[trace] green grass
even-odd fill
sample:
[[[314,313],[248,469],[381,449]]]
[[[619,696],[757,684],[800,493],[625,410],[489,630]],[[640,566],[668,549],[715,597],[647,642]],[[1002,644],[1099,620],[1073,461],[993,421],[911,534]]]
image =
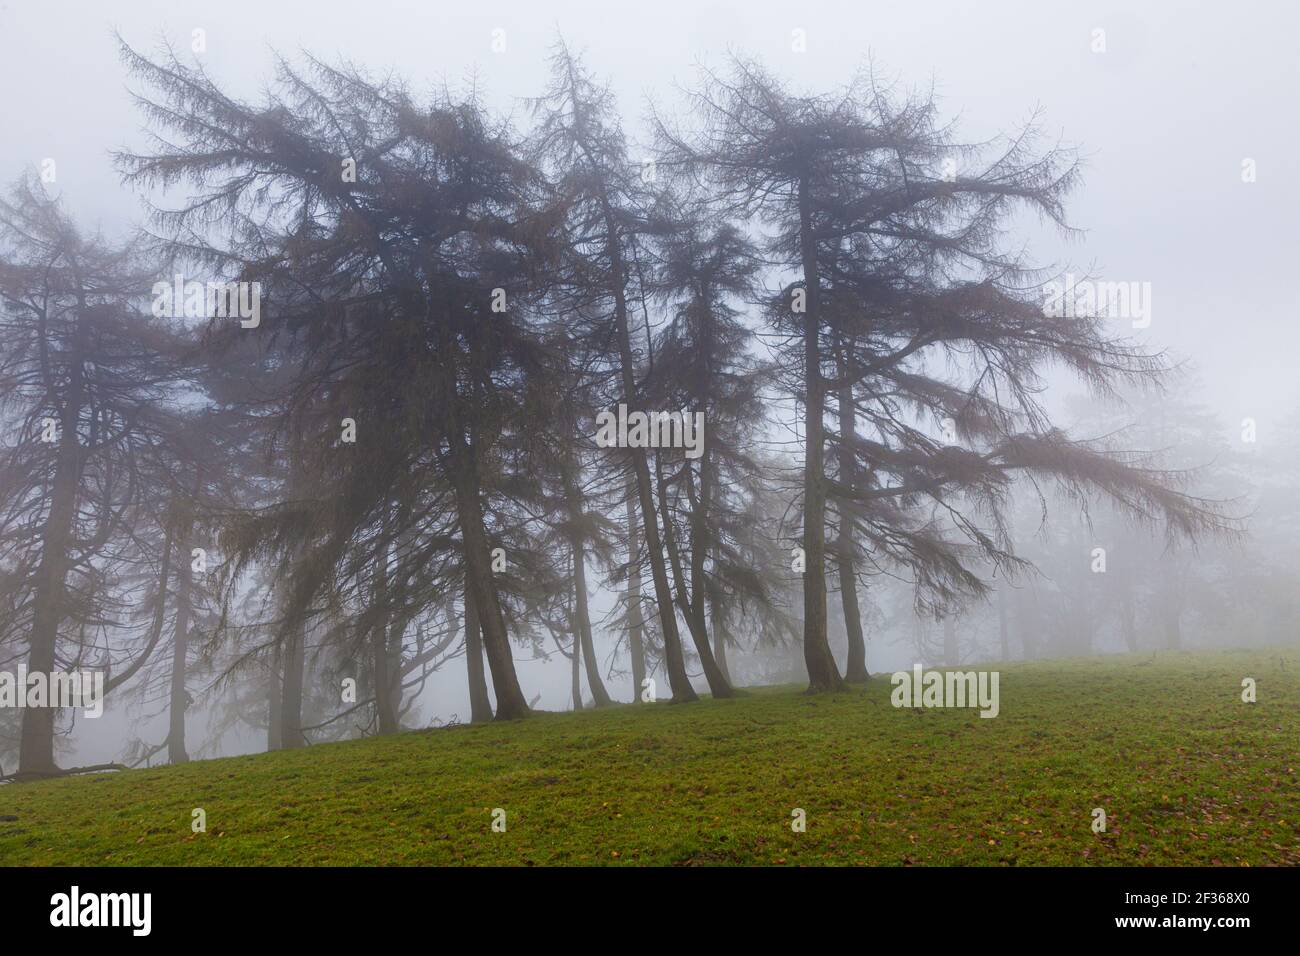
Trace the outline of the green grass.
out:
[[[1001,716],[980,720],[975,710],[893,709],[887,674],[850,693],[809,697],[790,687],[757,689],[736,700],[615,707],[598,713],[545,714],[513,724],[445,729],[153,769],[0,787],[0,838],[0,863],[49,865],[582,864],[931,864],[1026,865],[1057,864],[1300,864],[1300,660],[1295,647],[1269,651],[1150,655],[1001,665]],[[1258,703],[1242,703],[1240,682],[1247,675],[1258,680]],[[789,823],[795,806],[807,811],[807,832],[794,833]],[[191,810],[206,809],[207,833],[191,833]],[[507,810],[507,832],[491,832],[492,808]],[[1107,833],[1091,832],[1093,807],[1108,813]]]

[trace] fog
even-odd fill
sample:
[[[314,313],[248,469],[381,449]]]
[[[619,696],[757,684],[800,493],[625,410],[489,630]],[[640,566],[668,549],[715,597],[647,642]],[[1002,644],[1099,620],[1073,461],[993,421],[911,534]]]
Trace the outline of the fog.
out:
[[[961,143],[991,141],[1033,120],[1042,134],[1037,150],[1077,149],[1081,178],[1063,202],[1071,233],[1019,206],[996,225],[1001,249],[1020,251],[1052,276],[1090,276],[1146,290],[1143,314],[1106,316],[1100,327],[1164,359],[1163,392],[1124,382],[1105,400],[1056,360],[1041,363],[1043,408],[1071,437],[1104,439],[1152,468],[1175,470],[1182,491],[1215,515],[1185,540],[1158,499],[1142,521],[1100,492],[1013,477],[1004,510],[1012,553],[1030,563],[1013,574],[986,553],[957,549],[987,594],[951,582],[917,590],[917,573],[866,545],[856,574],[871,675],[928,666],[1264,646],[1295,640],[1300,514],[1293,492],[1300,475],[1300,383],[1292,366],[1300,345],[1295,284],[1300,137],[1294,118],[1300,74],[1291,41],[1300,18],[1294,8],[1267,3],[1207,4],[879,3],[365,3],[10,3],[0,5],[0,82],[5,90],[0,184],[55,169],[45,188],[83,233],[119,243],[150,224],[146,202],[174,205],[192,194],[187,183],[126,182],[113,152],[150,153],[175,134],[151,125],[131,93],[151,94],[143,76],[129,74],[114,33],[144,58],[161,58],[166,41],[231,97],[256,104],[274,81],[275,59],[357,65],[369,78],[402,77],[418,102],[446,88],[455,99],[475,90],[485,111],[527,137],[539,123],[524,101],[547,90],[558,37],[611,92],[635,163],[664,150],[649,109],[693,128],[685,90],[699,87],[702,67],[726,73],[732,53],[754,59],[795,94],[838,92],[866,65],[898,88],[936,97],[939,123],[954,122]],[[256,547],[225,499],[208,524],[250,547],[239,570],[213,547],[214,588],[198,626],[184,727],[191,759],[266,750],[268,698],[257,644],[238,629],[275,620],[284,594],[272,571],[294,564],[292,534],[277,529]],[[803,402],[777,381],[764,386],[765,417],[750,438],[771,495],[753,506],[772,520],[759,530],[783,562],[769,589],[779,612],[762,622],[737,611],[726,663],[734,686],[807,683],[800,577],[787,565],[800,537]],[[470,722],[460,566],[394,531],[394,554],[411,550],[410,606],[398,643],[449,638],[419,682],[398,695],[403,730]],[[102,719],[63,713],[56,750],[61,766],[166,761],[171,656],[166,635],[132,679],[110,693]],[[582,462],[578,471],[609,526],[594,529],[585,571],[596,660],[611,698],[631,702],[636,692],[623,621],[627,536],[617,482]],[[530,593],[553,585],[512,564],[505,616],[519,687],[534,710],[573,708],[572,633],[552,626],[571,592]],[[322,616],[308,624],[302,725],[307,743],[380,732],[370,711],[311,730],[338,711],[338,681],[352,677],[366,699],[367,666],[341,660],[360,646],[337,640]],[[59,624],[61,664],[74,659],[69,647],[104,648],[120,670],[144,648],[153,564],[144,558],[103,586],[121,591],[80,626]],[[486,483],[488,537],[501,534],[509,564],[526,534],[510,532],[511,482]],[[827,640],[842,673],[849,650],[838,578],[827,564]],[[13,598],[0,645],[0,671],[26,660],[25,599]],[[320,591],[312,606],[364,631],[362,604]],[[698,694],[711,689],[678,608],[686,669]],[[459,541],[456,520],[441,525],[441,498],[414,534]],[[0,723],[0,764],[8,774],[18,760],[18,723]],[[974,379],[940,355],[917,367],[967,388]],[[750,329],[764,329],[758,293],[731,303]],[[643,576],[647,637],[661,641],[648,565]],[[252,510],[276,497],[256,482],[230,492]],[[15,431],[30,409],[6,405],[6,452],[25,440]],[[30,567],[13,544],[0,565],[9,578]],[[763,268],[765,295],[792,280],[780,266]],[[657,336],[669,311],[646,294],[648,323]],[[780,344],[760,335],[751,354],[776,362]],[[738,215],[740,228],[757,239],[780,230]],[[203,374],[195,371],[173,393],[194,402]],[[650,655],[659,697],[670,697],[663,660]],[[974,497],[961,497],[972,520],[997,523]],[[540,532],[529,554],[562,553]],[[152,510],[142,506],[124,519],[140,532]],[[930,416],[916,428],[941,437],[943,416]],[[246,386],[223,379],[224,401]],[[425,649],[399,646],[399,663]],[[677,541],[688,574],[690,542]],[[596,702],[584,673],[583,705]],[[136,293],[148,313],[148,282]],[[86,667],[108,658],[74,655]],[[179,322],[197,336],[201,321]]]

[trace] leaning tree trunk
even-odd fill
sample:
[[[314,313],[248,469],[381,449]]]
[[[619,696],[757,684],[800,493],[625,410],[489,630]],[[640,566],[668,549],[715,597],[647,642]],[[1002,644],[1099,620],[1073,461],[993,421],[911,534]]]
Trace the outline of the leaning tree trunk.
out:
[[[713,648],[709,646],[708,628],[706,624],[706,603],[708,591],[705,564],[708,551],[707,521],[712,508],[714,485],[714,461],[706,442],[700,461],[700,492],[691,516],[691,569],[692,589],[689,609],[693,636],[704,648],[706,653],[701,655],[701,661],[708,660],[705,670],[706,678],[711,671],[717,676],[709,684],[714,698],[727,698],[736,696],[725,663],[725,649],[721,635],[715,631]],[[721,660],[716,652],[719,647],[722,651]]]
[[[463,542],[467,585],[476,605],[497,704],[496,720],[519,719],[529,714],[529,707],[520,687],[514,667],[509,638],[495,583],[492,579],[489,541],[485,530],[477,473],[472,450],[461,435],[452,430],[449,443],[452,451],[452,475],[459,521]]]
[[[575,601],[575,622],[583,656],[588,684],[592,694],[594,706],[601,707],[609,705],[612,701],[603,683],[599,670],[599,664],[595,654],[589,608],[589,602],[585,572],[585,548],[580,540],[574,543],[572,555]]]
[[[630,453],[633,464],[642,519],[644,539],[650,564],[664,647],[664,661],[674,702],[690,702],[698,699],[686,671],[671,587],[668,577],[656,514],[651,473],[645,448],[630,448]],[[626,269],[612,210],[603,195],[602,204],[607,236],[606,246],[613,278],[615,329],[620,357],[621,386],[625,403],[632,409],[636,408],[638,393],[635,376],[635,362],[632,350],[625,287]]]
[[[186,747],[185,714],[190,702],[186,687],[189,621],[192,608],[192,565],[187,559],[187,545],[193,525],[192,521],[186,520],[181,537],[181,560],[178,565],[178,583],[169,693],[169,731],[167,739],[169,762],[173,764],[187,763],[189,759]]]
[[[466,588],[465,599],[465,638],[468,680],[472,723],[479,723],[490,721],[493,716],[492,708],[485,674],[481,631],[476,604]]]
[[[716,698],[730,698],[734,696],[734,692],[719,668],[713,655],[704,621],[703,595],[699,592],[703,585],[703,573],[695,583],[698,604],[689,599],[671,517],[671,511],[663,476],[658,474],[660,506],[664,521],[664,541],[669,557],[669,562],[676,588],[678,604],[681,609],[712,695]]]
[[[825,385],[821,372],[820,325],[819,316],[820,279],[816,242],[813,232],[811,198],[806,180],[799,183],[800,239],[805,298],[804,328],[805,410],[805,450],[803,544],[805,563],[803,579],[804,619],[804,652],[810,692],[841,690],[843,686],[828,640],[825,571],[825,520],[826,500],[824,476],[824,427]]]

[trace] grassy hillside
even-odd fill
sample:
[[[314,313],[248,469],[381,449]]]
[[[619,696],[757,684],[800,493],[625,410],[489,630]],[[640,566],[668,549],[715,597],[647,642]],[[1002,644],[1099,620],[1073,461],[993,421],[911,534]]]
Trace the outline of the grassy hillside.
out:
[[[982,864],[1300,864],[1300,654],[1291,648],[1266,652],[1215,652],[1002,665],[1000,717],[980,720],[975,710],[894,709],[887,674],[856,693],[810,698],[789,687],[754,690],[737,700],[617,707],[596,713],[542,715],[516,724],[456,728],[154,769],[0,787],[0,863],[7,864]],[[1240,702],[1242,677],[1258,680],[1258,703]],[[191,833],[191,810],[206,810],[207,833]],[[1091,832],[1094,806],[1108,814],[1108,833]],[[492,808],[506,809],[506,833],[491,832]],[[806,810],[807,832],[791,832],[791,810]]]

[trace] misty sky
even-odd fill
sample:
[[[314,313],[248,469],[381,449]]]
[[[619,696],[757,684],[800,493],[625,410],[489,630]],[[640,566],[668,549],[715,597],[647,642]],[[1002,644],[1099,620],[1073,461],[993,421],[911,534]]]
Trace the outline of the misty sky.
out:
[[[843,84],[870,53],[881,70],[905,84],[936,85],[948,116],[960,115],[962,138],[975,141],[1014,127],[1041,106],[1044,128],[1081,148],[1087,160],[1084,182],[1068,208],[1086,238],[1067,243],[1048,230],[1028,229],[1024,238],[1037,261],[1094,270],[1106,279],[1151,282],[1153,314],[1149,342],[1193,363],[1203,386],[1200,397],[1229,424],[1254,417],[1262,445],[1274,424],[1300,406],[1300,384],[1292,369],[1300,344],[1294,271],[1300,259],[1300,132],[1296,123],[1300,70],[1292,47],[1300,17],[1292,6],[1254,1],[1213,8],[1196,3],[1064,4],[1037,2],[962,3],[856,2],[629,2],[471,3],[320,0],[309,15],[266,2],[0,2],[0,87],[4,94],[0,179],[6,184],[47,157],[57,162],[56,189],[78,220],[116,234],[142,218],[138,197],[120,186],[108,150],[144,142],[111,31],[147,53],[166,35],[188,57],[192,29],[206,30],[205,64],[225,88],[254,99],[272,68],[272,49],[347,58],[375,73],[393,69],[418,89],[444,81],[459,89],[475,78],[489,104],[527,119],[517,98],[538,94],[546,78],[545,54],[558,29],[614,87],[631,133],[638,133],[647,96],[666,109],[680,102],[675,86],[690,84],[697,61],[719,65],[729,48],[752,55],[800,86],[825,91]],[[543,706],[564,706],[567,666],[559,662]],[[463,664],[443,675],[446,693],[463,695]],[[530,698],[537,685],[536,664],[520,663],[520,676]],[[806,30],[808,53],[791,52],[791,33]],[[1244,158],[1256,160],[1258,182],[1242,183]],[[1105,29],[1106,53],[1092,53],[1093,30]],[[505,30],[506,51],[492,52],[493,29]]]

